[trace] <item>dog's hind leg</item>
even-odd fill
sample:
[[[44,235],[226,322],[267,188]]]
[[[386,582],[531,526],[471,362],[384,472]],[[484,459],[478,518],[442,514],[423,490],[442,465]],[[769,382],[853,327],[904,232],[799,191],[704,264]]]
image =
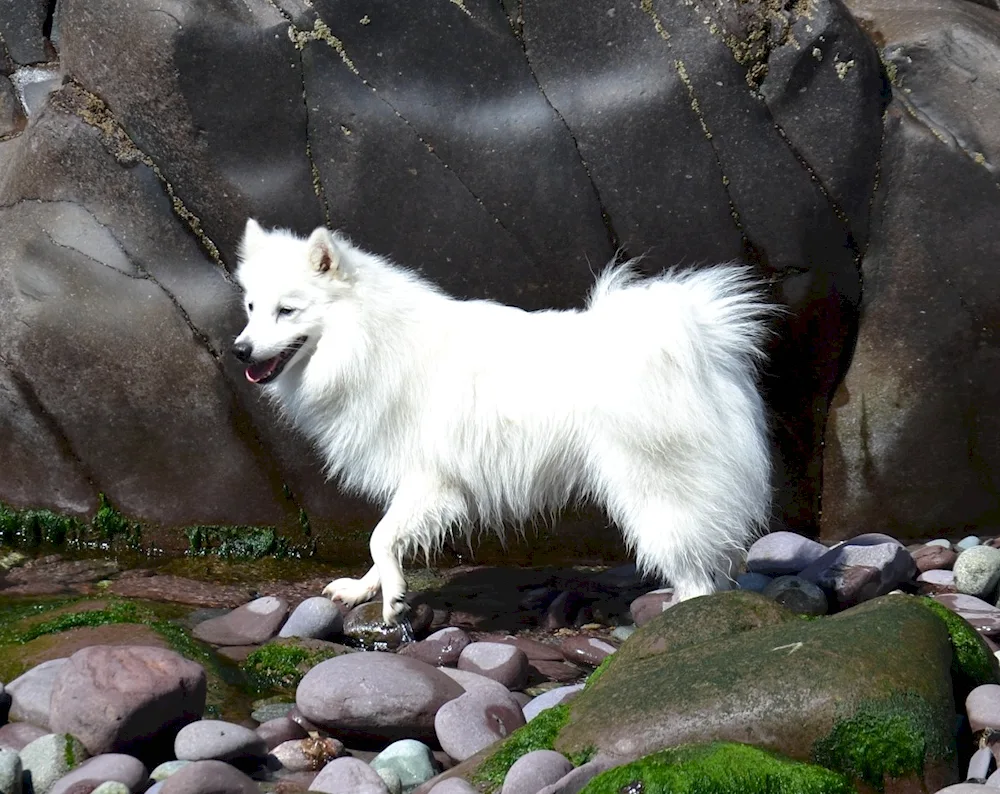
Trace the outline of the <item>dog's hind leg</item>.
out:
[[[378,568],[374,564],[361,579],[343,578],[332,581],[321,591],[332,600],[341,602],[347,610],[359,604],[372,600],[380,588],[380,581]]]

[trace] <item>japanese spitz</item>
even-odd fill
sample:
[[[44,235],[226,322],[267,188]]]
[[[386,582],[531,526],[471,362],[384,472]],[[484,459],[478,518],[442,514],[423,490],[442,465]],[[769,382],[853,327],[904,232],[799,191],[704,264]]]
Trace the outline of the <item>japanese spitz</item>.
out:
[[[652,278],[640,277],[628,264],[610,267],[598,278],[584,310],[530,312],[488,301],[453,299],[415,273],[362,250],[341,235],[319,227],[305,240],[285,230],[268,231],[248,220],[237,275],[244,292],[248,321],[232,350],[247,365],[245,373],[318,448],[330,477],[384,505],[386,512],[369,539],[374,566],[360,579],[333,580],[323,591],[348,607],[374,598],[381,587],[385,622],[398,623],[406,609],[402,557],[411,552],[431,553],[452,533],[520,526],[539,514],[549,515],[575,499],[599,504],[619,527],[641,570],[671,582],[679,600],[724,588],[742,552],[770,517],[770,461],[764,406],[755,380],[771,308],[748,268],[731,265],[667,272]]]

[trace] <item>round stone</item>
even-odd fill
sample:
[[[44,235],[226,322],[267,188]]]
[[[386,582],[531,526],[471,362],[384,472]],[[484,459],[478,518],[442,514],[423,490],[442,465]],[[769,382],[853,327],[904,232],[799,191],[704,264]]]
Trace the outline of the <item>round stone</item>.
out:
[[[260,790],[256,783],[245,774],[229,764],[214,759],[189,763],[162,782],[161,794],[260,794]]]
[[[307,738],[309,734],[303,727],[288,717],[280,717],[263,723],[256,728],[256,732],[264,741],[266,746],[269,750],[285,742]]]
[[[331,761],[344,755],[345,751],[343,744],[335,738],[309,738],[290,740],[278,745],[271,750],[271,756],[279,762],[283,768],[290,772],[318,771]]]
[[[949,547],[931,544],[926,544],[912,552],[912,556],[919,572],[923,573],[932,570],[952,570],[958,554]]]
[[[175,760],[161,763],[150,773],[150,779],[156,782],[161,782],[193,762],[187,761],[181,761]]]
[[[942,538],[938,538],[927,542],[925,545],[928,546],[939,546],[945,548],[952,549],[952,544],[950,540]]]
[[[56,782],[89,757],[87,750],[79,740],[70,735],[62,733],[46,735],[35,740],[21,750],[20,755],[22,766],[26,775],[30,774],[34,792],[48,792]]]
[[[736,576],[736,585],[738,589],[756,592],[762,592],[772,580],[772,577],[760,573],[752,572],[746,572]]]
[[[462,652],[458,661],[459,669],[479,674],[495,680],[509,689],[520,689],[527,680],[528,668],[528,659],[525,653],[515,646],[503,643],[481,642],[472,642]]]
[[[323,768],[310,785],[309,791],[325,794],[388,794],[389,790],[384,781],[375,770],[361,760],[351,757],[343,757],[330,762]]]
[[[966,698],[965,706],[971,730],[975,732],[988,729],[995,731],[1000,729],[1000,685],[994,684],[985,684],[974,688]]]
[[[126,786],[127,790],[137,791],[143,788],[149,776],[145,766],[136,758],[123,754],[102,754],[89,759],[58,780],[47,794],[66,794],[74,784],[86,781],[112,781]]]
[[[267,754],[266,740],[254,731],[240,725],[218,720],[200,720],[187,725],[178,732],[174,744],[175,755],[178,760],[199,761],[209,760],[230,761],[239,759],[262,758]]]
[[[47,735],[48,731],[26,722],[15,722],[0,726],[0,749],[8,749],[19,751],[37,738]]]
[[[414,738],[432,740],[434,736],[434,717],[440,707],[463,693],[463,688],[442,672],[418,660],[380,652],[360,652],[329,659],[315,666],[303,678],[296,691],[297,708],[306,719],[335,733],[340,737],[356,737],[386,739]]]
[[[662,588],[642,595],[632,601],[629,607],[631,616],[637,627],[641,626],[677,603],[673,588]]]
[[[772,576],[791,575],[797,574],[828,551],[827,546],[793,532],[776,531],[762,537],[752,544],[748,552],[746,565],[748,571]]]
[[[427,745],[417,741],[408,739],[395,742],[387,747],[369,763],[378,773],[388,770],[397,776],[403,789],[408,791],[432,778],[439,770],[439,766],[435,760],[432,751]]]
[[[22,787],[22,777],[23,771],[20,755],[15,750],[2,748],[0,752],[0,792],[7,794],[20,794]]]
[[[955,588],[961,593],[987,599],[994,594],[1000,581],[1000,549],[980,545],[976,545],[960,553],[954,563],[953,567]]]
[[[433,633],[423,640],[403,646],[399,651],[400,655],[409,656],[420,660],[435,667],[455,665],[463,649],[472,642],[466,631],[456,627],[447,627]]]
[[[326,640],[341,633],[344,623],[344,617],[340,608],[327,598],[319,596],[305,599],[294,610],[278,633],[278,637],[296,637]]]
[[[536,794],[543,787],[556,782],[573,769],[573,765],[561,754],[552,750],[536,750],[527,753],[519,758],[511,767],[506,775],[500,794]]]
[[[276,635],[288,612],[288,604],[283,599],[272,596],[265,596],[254,600],[222,616],[203,621],[196,626],[192,633],[195,638],[207,643],[219,646],[237,646],[263,644]]]
[[[954,545],[955,550],[960,553],[964,551],[980,545],[981,541],[978,536],[971,535],[963,538]]]
[[[765,588],[762,594],[798,614],[819,616],[827,613],[828,609],[827,599],[823,591],[816,585],[797,576],[790,575],[777,577]]]
[[[617,648],[609,643],[597,638],[577,635],[568,637],[561,643],[562,652],[567,660],[579,662],[596,667],[606,658],[615,652]]]
[[[436,715],[435,724],[437,738],[443,750],[456,761],[463,761],[499,739],[507,736],[526,723],[520,707],[510,695],[484,689],[476,689],[467,692],[460,697],[443,705]]]
[[[585,684],[576,684],[552,689],[533,698],[522,710],[526,721],[530,721],[536,716],[543,711],[567,701],[583,690]]]
[[[622,643],[634,634],[638,627],[633,624],[629,625],[622,625],[615,627],[611,633],[612,638]]]
[[[49,729],[51,694],[54,682],[61,669],[68,662],[67,658],[59,658],[40,663],[6,685],[5,689],[12,699],[9,715],[10,719],[20,722],[25,722],[45,729]]]

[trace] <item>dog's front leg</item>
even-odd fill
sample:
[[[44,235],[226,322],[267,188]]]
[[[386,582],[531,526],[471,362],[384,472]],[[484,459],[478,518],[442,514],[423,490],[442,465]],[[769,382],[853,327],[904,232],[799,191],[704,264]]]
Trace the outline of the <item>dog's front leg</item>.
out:
[[[367,602],[374,598],[380,586],[379,572],[377,566],[372,566],[369,570],[361,579],[343,578],[332,581],[324,588],[323,593],[332,600],[341,602],[348,610],[359,604]]]

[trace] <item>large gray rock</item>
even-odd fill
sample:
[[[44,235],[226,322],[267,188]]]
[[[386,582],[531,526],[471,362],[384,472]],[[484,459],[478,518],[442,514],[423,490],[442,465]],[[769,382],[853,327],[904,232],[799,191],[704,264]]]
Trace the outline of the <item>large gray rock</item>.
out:
[[[380,652],[362,652],[342,656],[322,662],[308,671],[299,684],[296,693],[297,707],[305,718],[341,737],[434,740],[434,716],[443,704],[464,694],[462,687],[442,672],[418,660]]]
[[[12,697],[10,712],[10,718],[16,721],[26,722],[44,729],[49,729],[51,695],[54,682],[68,659],[60,658],[43,662],[28,670],[6,686],[6,690]]]
[[[53,730],[69,733],[80,739],[91,754],[122,752],[140,753],[159,742],[171,741],[182,726],[201,717],[206,701],[206,674],[202,667],[167,649],[142,646],[90,646],[74,653],[60,671],[52,690],[50,723]]]

